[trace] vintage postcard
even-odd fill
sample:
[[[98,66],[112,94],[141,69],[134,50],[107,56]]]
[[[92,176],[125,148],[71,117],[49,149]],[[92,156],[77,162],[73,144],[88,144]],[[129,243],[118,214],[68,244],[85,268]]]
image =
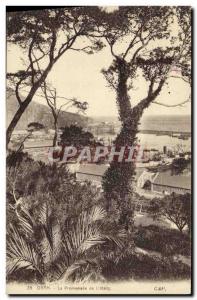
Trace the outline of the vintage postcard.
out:
[[[191,116],[192,98],[192,65],[191,61],[192,45],[192,8],[188,6],[116,6],[17,7],[7,6],[6,13],[7,66],[6,81],[6,127],[6,174],[7,178],[6,213],[6,270],[7,294],[124,295],[190,295],[192,291],[192,152]]]

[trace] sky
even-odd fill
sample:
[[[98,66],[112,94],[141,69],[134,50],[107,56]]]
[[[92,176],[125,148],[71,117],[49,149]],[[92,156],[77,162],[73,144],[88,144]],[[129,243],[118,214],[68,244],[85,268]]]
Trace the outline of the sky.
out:
[[[112,61],[112,59],[109,48],[105,47],[103,50],[95,54],[91,55],[70,50],[66,52],[54,66],[48,77],[49,80],[56,89],[59,96],[70,98],[74,97],[82,101],[87,101],[89,105],[86,115],[91,117],[106,116],[118,116],[118,112],[116,102],[116,97],[115,92],[110,89],[104,77],[101,72],[102,69],[108,67]],[[170,105],[173,105],[187,100],[190,94],[190,86],[181,79],[170,78],[168,82],[168,86],[164,87],[156,101]],[[145,111],[145,115],[165,115],[169,114],[174,115],[183,115],[190,114],[191,107],[189,103],[181,107],[169,108],[154,104],[153,104]],[[22,69],[21,58],[24,58],[24,55],[20,49],[16,46],[9,46],[7,53],[7,72],[14,72],[18,69]],[[139,100],[144,98],[147,94],[148,83],[140,75],[135,81],[134,88],[130,91],[130,95],[132,104],[136,104]],[[37,101],[40,103],[46,104],[45,99],[44,99],[35,95],[33,101]],[[61,99],[58,104],[63,104]]]

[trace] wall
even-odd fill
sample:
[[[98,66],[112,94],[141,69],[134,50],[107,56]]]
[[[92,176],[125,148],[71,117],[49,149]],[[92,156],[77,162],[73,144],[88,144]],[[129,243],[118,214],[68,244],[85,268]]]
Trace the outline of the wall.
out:
[[[191,190],[182,188],[173,187],[161,185],[158,185],[153,183],[152,186],[152,191],[154,192],[163,193],[163,191],[165,191],[171,194],[172,193],[174,192],[180,194],[191,193]]]

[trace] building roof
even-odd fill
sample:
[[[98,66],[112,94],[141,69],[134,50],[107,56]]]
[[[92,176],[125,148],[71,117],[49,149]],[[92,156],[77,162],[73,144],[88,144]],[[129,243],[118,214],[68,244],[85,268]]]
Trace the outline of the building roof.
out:
[[[94,164],[91,163],[87,164],[80,164],[80,165],[77,171],[78,174],[85,174],[90,175],[101,176],[101,178],[109,167],[109,165],[101,164]],[[136,179],[140,177],[144,170],[144,168],[136,168],[135,171],[135,177]]]
[[[108,165],[100,164],[102,165],[94,164],[88,163],[90,164],[82,164],[80,165],[78,171],[77,169],[77,173],[80,173],[90,175],[100,176],[102,177],[107,169],[108,169],[109,166]]]
[[[157,175],[153,180],[153,184],[161,185],[166,186],[181,188],[190,190],[191,188],[191,175],[188,175],[188,176],[180,174],[181,175],[171,175],[171,172],[167,171],[169,172],[163,172],[157,173]]]

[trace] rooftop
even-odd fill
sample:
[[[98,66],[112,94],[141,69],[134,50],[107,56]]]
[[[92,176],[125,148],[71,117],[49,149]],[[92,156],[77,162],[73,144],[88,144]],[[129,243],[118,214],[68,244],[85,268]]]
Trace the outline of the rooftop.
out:
[[[87,174],[92,175],[100,176],[102,177],[107,169],[108,169],[109,166],[108,165],[100,164],[102,165],[95,164],[91,164],[91,163],[89,164],[82,164],[80,165],[78,170],[77,173]]]
[[[153,180],[153,184],[162,185],[167,186],[180,188],[187,189],[191,189],[191,175],[182,175],[184,174],[176,175],[171,175],[171,172],[167,171],[169,172],[161,172],[157,174]]]
[[[102,177],[106,171],[109,167],[109,165],[103,164],[94,164],[91,163],[87,164],[80,164],[79,169],[77,171],[78,175],[80,173],[82,174],[93,175]],[[144,168],[136,168],[135,170],[136,178],[137,178],[141,175],[144,170]]]

